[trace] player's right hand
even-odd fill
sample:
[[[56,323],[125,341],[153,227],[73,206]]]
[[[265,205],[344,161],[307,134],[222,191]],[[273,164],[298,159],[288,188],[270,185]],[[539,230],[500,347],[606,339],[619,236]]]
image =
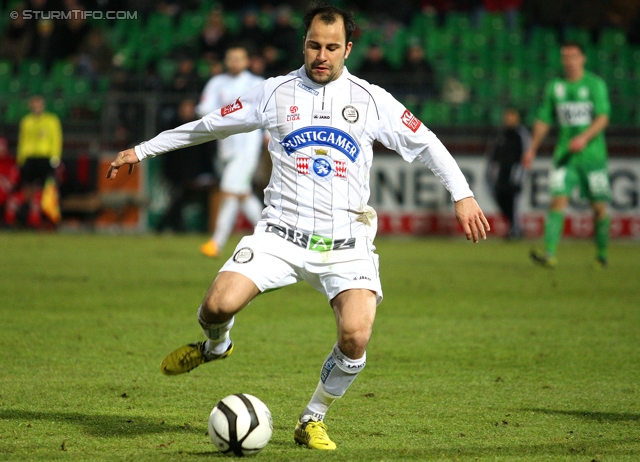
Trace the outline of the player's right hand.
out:
[[[124,151],[119,152],[115,160],[111,163],[105,178],[111,179],[115,179],[119,170],[122,165],[128,164],[129,166],[128,173],[131,174],[134,168],[134,164],[140,162],[133,148],[131,148]]]

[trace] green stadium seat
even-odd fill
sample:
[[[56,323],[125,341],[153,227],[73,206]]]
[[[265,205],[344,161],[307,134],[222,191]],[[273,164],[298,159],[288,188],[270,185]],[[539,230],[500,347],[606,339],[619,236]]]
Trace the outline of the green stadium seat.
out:
[[[13,76],[13,65],[11,61],[9,60],[0,60],[0,78],[9,77]]]
[[[504,109],[505,108],[499,105],[491,104],[487,111],[487,117],[490,125],[495,126],[502,126],[502,118]]]
[[[504,15],[499,13],[488,13],[483,16],[480,26],[482,31],[490,37],[495,35],[500,32],[505,30],[505,24]]]
[[[485,123],[486,113],[484,105],[476,103],[463,103],[456,108],[454,122],[458,125],[481,125]]]
[[[160,76],[164,83],[168,83],[172,81],[176,73],[178,65],[174,60],[168,59],[162,59],[158,61],[157,69]]]
[[[177,34],[182,40],[187,40],[199,35],[206,22],[206,15],[199,12],[185,12],[182,16],[178,27]]]
[[[591,37],[589,31],[585,29],[576,27],[572,27],[567,29],[565,35],[567,40],[573,41],[577,42],[586,47],[591,44]]]
[[[606,28],[601,31],[600,36],[598,43],[599,47],[606,50],[613,51],[618,49],[627,45],[626,35],[623,30],[617,29]]]
[[[382,47],[384,51],[384,56],[391,66],[396,69],[400,68],[404,60],[404,56],[407,44],[408,37],[406,28],[402,27],[398,29],[390,40],[381,41]]]
[[[471,21],[469,15],[463,12],[449,12],[446,17],[444,27],[446,30],[456,35],[462,31],[471,29]]]
[[[423,105],[419,119],[428,126],[445,125],[450,125],[452,122],[452,108],[450,104],[441,102],[426,101]]]
[[[234,34],[238,32],[241,27],[242,19],[239,13],[235,12],[225,11],[224,16],[224,22],[226,27],[230,34]]]
[[[157,35],[173,34],[173,18],[164,14],[154,12],[150,14],[146,25],[145,32],[146,34]]]
[[[24,117],[29,111],[28,105],[28,101],[23,99],[11,99],[7,105],[7,109],[5,115],[5,121],[8,123],[18,123],[22,117]]]
[[[91,92],[91,86],[89,80],[85,78],[81,77],[69,78],[63,85],[62,88],[64,97],[70,99],[77,99],[85,96]]]
[[[57,60],[53,65],[51,70],[50,77],[56,86],[62,87],[63,83],[73,77],[75,73],[75,66],[73,62],[64,60]]]
[[[20,64],[19,74],[21,78],[29,79],[33,77],[37,77],[41,76],[45,74],[45,67],[43,62],[38,60],[25,60]]]
[[[61,119],[67,119],[69,115],[70,105],[69,101],[65,98],[55,98],[51,103],[47,105],[48,110],[49,110],[55,114]]]
[[[409,26],[409,34],[413,36],[420,37],[424,37],[429,31],[437,28],[437,19],[436,15],[430,14],[425,14],[423,11],[413,16]]]

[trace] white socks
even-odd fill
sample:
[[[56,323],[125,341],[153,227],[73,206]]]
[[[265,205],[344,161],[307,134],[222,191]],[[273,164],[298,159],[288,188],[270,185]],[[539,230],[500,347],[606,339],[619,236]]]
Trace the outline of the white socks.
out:
[[[227,196],[222,202],[219,209],[216,221],[215,230],[213,237],[217,244],[219,249],[223,249],[232,231],[236,221],[239,210],[239,199],[235,196]]]
[[[217,244],[219,249],[222,249],[226,243],[233,229],[236,222],[238,213],[240,209],[253,226],[261,219],[264,206],[255,195],[250,194],[241,201],[237,196],[228,196],[221,202],[216,221],[215,230],[213,237]]]
[[[264,204],[254,195],[250,194],[242,201],[241,206],[242,212],[251,223],[254,227],[262,217],[262,212],[264,208]]]
[[[201,313],[202,307],[200,306],[198,310],[198,320],[202,328],[204,333],[208,340],[205,347],[206,353],[213,355],[221,355],[226,351],[231,343],[229,335],[229,332],[233,326],[235,317],[232,317],[229,321],[219,324],[213,324],[205,322],[202,318]]]
[[[327,357],[321,371],[320,381],[309,403],[302,414],[301,420],[303,421],[312,418],[322,421],[331,404],[337,399],[343,396],[348,388],[366,364],[366,352],[362,358],[354,360],[347,357],[339,348],[336,343],[331,354]]]

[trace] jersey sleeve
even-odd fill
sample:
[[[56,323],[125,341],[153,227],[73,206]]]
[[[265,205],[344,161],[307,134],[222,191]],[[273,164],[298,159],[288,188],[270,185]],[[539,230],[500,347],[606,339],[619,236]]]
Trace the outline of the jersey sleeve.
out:
[[[543,101],[537,112],[536,117],[539,120],[547,124],[552,124],[554,121],[554,107],[553,94],[554,82],[552,81],[547,84],[544,90]]]
[[[611,111],[610,100],[609,102],[608,91],[605,81],[601,79],[597,79],[594,86],[593,90],[594,116],[604,115],[609,116]]]
[[[385,91],[381,96],[378,108],[380,117],[377,138],[382,144],[400,154],[406,161],[411,162],[416,159],[426,165],[443,184],[450,193],[453,201],[457,201],[467,197],[473,197],[473,193],[468,184],[457,163],[447,149],[432,131],[427,128],[424,124],[399,102]]]
[[[176,128],[165,131],[148,141],[140,144],[135,147],[136,156],[141,160],[178,149],[199,144],[218,139],[222,139],[234,134],[250,132],[257,129],[268,128],[268,119],[261,109],[264,92],[264,83],[240,97],[234,102],[226,106],[215,110],[198,120],[186,123]]]

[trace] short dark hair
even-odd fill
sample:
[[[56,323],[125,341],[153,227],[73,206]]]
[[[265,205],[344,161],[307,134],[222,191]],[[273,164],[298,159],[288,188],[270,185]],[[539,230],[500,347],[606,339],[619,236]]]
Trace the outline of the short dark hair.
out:
[[[314,18],[319,15],[321,20],[326,24],[333,24],[336,20],[337,17],[341,17],[345,26],[346,36],[346,44],[350,41],[352,35],[356,28],[355,18],[352,12],[348,10],[344,10],[334,6],[319,4],[314,6],[313,6],[308,10],[303,19],[305,34],[307,33]]]
[[[574,47],[579,49],[582,54],[585,54],[585,50],[583,45],[579,42],[570,40],[566,40],[568,41],[564,41],[561,45],[561,48],[570,47]]]

